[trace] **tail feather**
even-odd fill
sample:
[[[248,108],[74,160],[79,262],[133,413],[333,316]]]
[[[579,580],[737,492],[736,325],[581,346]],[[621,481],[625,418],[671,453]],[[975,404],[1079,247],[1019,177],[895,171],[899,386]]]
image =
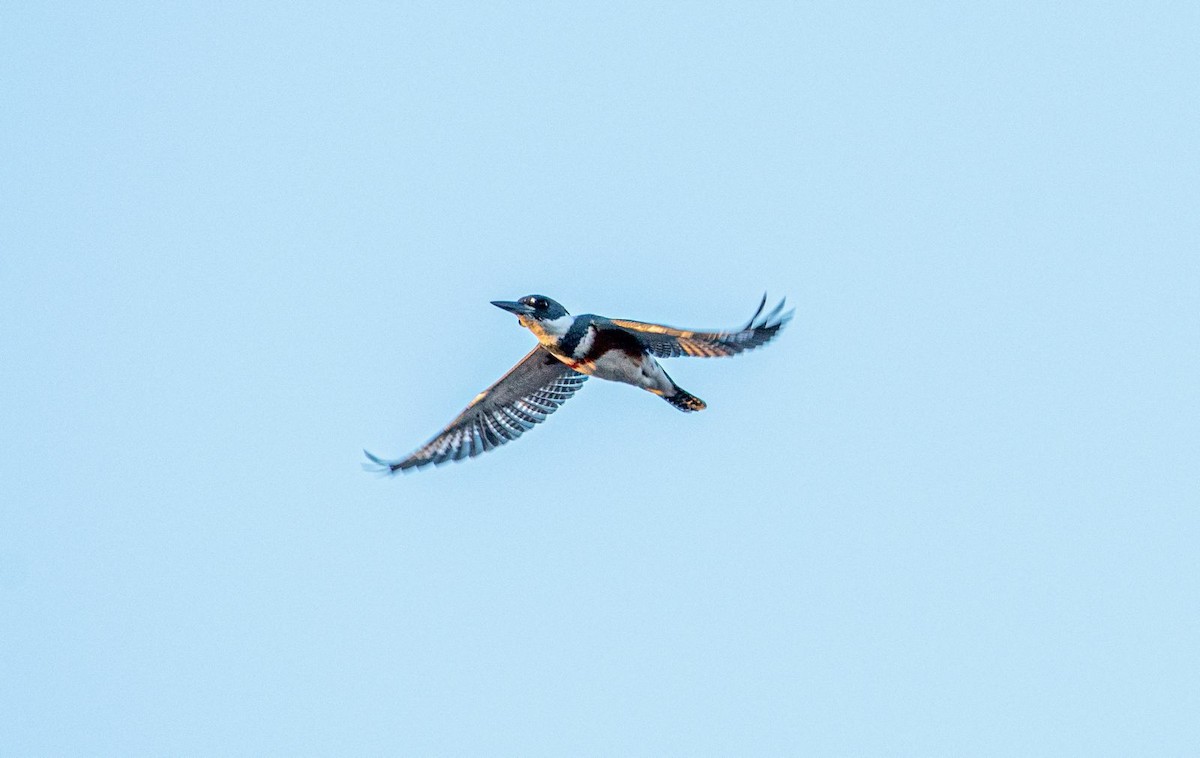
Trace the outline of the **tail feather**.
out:
[[[673,395],[663,395],[664,399],[679,410],[686,412],[691,412],[703,410],[707,407],[704,401],[675,385]]]

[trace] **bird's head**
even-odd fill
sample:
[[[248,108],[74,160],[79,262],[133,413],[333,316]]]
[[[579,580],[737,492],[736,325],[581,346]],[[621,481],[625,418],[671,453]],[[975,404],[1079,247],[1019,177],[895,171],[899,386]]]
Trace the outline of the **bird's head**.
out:
[[[516,315],[522,326],[532,328],[554,322],[569,315],[568,311],[559,303],[548,297],[541,295],[533,294],[521,298],[517,301],[492,301],[493,305]]]

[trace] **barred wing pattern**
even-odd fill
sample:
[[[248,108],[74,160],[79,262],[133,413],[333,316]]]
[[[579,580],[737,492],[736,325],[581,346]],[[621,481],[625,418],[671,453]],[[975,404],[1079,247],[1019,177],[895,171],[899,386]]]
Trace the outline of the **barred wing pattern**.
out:
[[[587,377],[570,368],[539,346],[533,350],[497,382],[476,397],[469,406],[441,432],[407,458],[388,461],[364,451],[374,465],[363,464],[369,470],[391,473],[473,457],[515,439],[544,420],[579,389]]]
[[[745,326],[737,330],[722,332],[687,330],[661,325],[628,320],[612,319],[611,323],[634,333],[649,353],[659,358],[668,358],[685,356],[702,357],[718,357],[731,356],[756,348],[769,342],[792,317],[794,311],[780,314],[786,300],[781,300],[779,304],[764,316],[763,311],[766,301],[765,293],[755,313]]]

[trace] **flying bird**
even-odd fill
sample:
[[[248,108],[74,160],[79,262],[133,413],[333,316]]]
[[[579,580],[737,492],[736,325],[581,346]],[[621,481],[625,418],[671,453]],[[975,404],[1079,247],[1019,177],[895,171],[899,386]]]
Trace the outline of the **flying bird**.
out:
[[[657,395],[683,412],[703,411],[706,402],[679,387],[660,365],[657,358],[730,356],[759,347],[772,339],[793,316],[793,310],[781,315],[784,300],[764,316],[765,295],[747,325],[730,331],[685,330],[663,325],[586,314],[573,316],[555,300],[535,293],[514,301],[492,301],[493,305],[517,316],[518,322],[537,337],[538,345],[492,386],[480,393],[449,425],[412,454],[402,459],[386,460],[364,451],[372,463],[363,465],[366,469],[391,473],[473,457],[515,439],[545,419],[578,390],[589,376],[634,385]]]

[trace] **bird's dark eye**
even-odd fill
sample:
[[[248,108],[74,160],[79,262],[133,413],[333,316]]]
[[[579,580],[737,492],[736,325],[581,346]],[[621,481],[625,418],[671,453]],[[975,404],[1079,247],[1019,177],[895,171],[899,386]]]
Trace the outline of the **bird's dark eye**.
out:
[[[546,300],[542,299],[536,299],[533,303],[533,307],[542,310],[548,308],[548,304]]]

